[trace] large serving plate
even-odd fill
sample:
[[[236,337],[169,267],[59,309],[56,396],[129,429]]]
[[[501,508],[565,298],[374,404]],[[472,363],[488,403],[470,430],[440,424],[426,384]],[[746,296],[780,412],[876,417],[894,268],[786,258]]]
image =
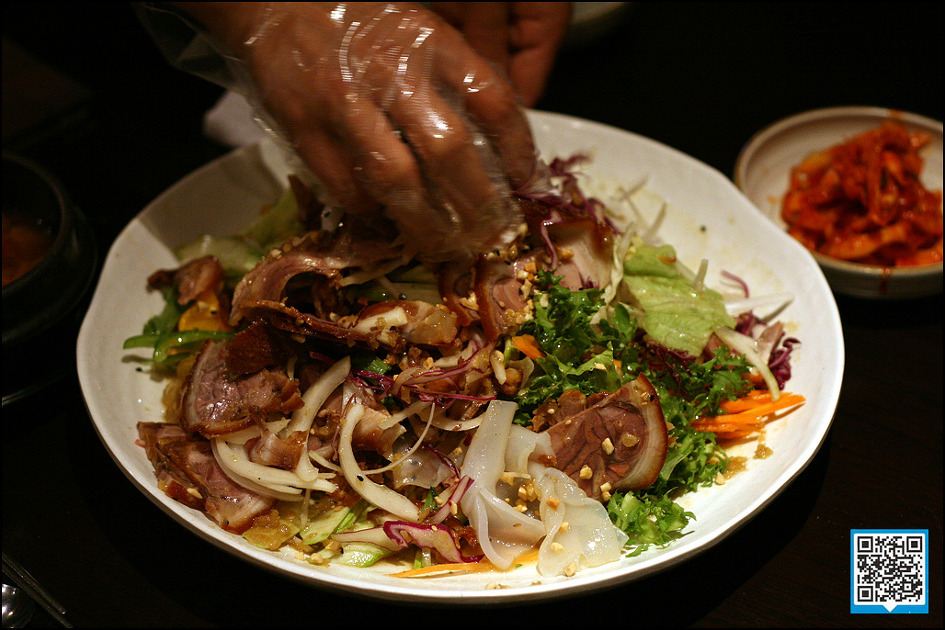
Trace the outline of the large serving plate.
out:
[[[143,322],[161,308],[161,297],[145,290],[145,279],[156,269],[176,266],[172,249],[205,233],[224,235],[240,231],[263,206],[278,197],[288,171],[275,149],[265,142],[237,150],[191,174],[152,202],[120,234],[110,251],[78,339],[77,356],[80,381],[94,426],[113,459],[136,487],[175,520],[213,544],[260,567],[314,586],[398,601],[480,604],[508,600],[531,601],[612,586],[671,567],[714,545],[758,513],[804,469],[820,447],[833,418],[841,386],[844,355],[841,328],[835,302],[819,266],[801,246],[760,214],[729,180],[708,166],[654,141],[603,125],[556,114],[529,112],[543,158],[586,152],[593,160],[583,168],[586,186],[599,188],[605,198],[618,198],[623,189],[641,184],[666,201],[666,214],[659,231],[662,240],[675,246],[682,260],[695,269],[703,258],[709,261],[708,282],[723,288],[723,272],[735,273],[748,283],[754,296],[789,292],[794,298],[778,316],[802,343],[794,353],[794,375],[787,388],[806,397],[807,403],[784,419],[770,424],[764,440],[773,453],[765,459],[750,458],[755,445],[741,447],[749,457],[747,468],[724,484],[688,496],[684,505],[697,515],[684,537],[672,545],[564,578],[541,577],[531,565],[507,572],[420,578],[390,578],[382,569],[355,569],[342,566],[317,567],[257,548],[215,526],[204,516],[168,498],[158,489],[152,467],[136,440],[136,422],[162,420],[162,384],[143,369],[142,356],[122,350],[123,339],[140,332]],[[637,204],[643,221],[654,221],[660,204]]]

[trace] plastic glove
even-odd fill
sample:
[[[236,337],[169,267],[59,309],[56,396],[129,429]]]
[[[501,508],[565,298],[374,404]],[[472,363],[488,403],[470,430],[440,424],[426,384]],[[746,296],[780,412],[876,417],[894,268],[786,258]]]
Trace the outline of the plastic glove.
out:
[[[440,260],[486,251],[502,244],[522,221],[509,191],[529,182],[538,162],[528,123],[510,84],[466,43],[461,34],[429,10],[412,3],[289,3],[183,3],[178,7],[196,18],[234,57],[236,68],[244,73],[238,88],[272,120],[277,135],[286,140],[318,179],[331,205],[353,213],[382,210],[400,229],[406,243],[414,245],[420,258]]]

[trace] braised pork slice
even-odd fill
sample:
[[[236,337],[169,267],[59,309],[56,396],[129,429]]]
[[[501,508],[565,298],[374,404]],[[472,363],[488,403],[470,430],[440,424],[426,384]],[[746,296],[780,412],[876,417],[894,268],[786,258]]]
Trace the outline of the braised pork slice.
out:
[[[267,419],[270,413],[288,414],[301,407],[303,403],[299,390],[299,382],[280,371],[264,369],[248,374],[238,374],[228,368],[227,357],[228,343],[223,341],[211,341],[206,343],[198,355],[192,369],[186,378],[181,391],[181,425],[186,431],[199,433],[206,437],[212,437],[242,429]]]
[[[179,304],[186,304],[205,292],[218,290],[222,284],[224,277],[224,270],[218,259],[212,256],[204,256],[185,263],[178,268],[158,270],[149,276],[148,283],[152,288],[157,288],[174,285],[178,285],[178,296],[177,300]]]
[[[569,415],[559,413],[551,414],[550,419],[554,424],[547,429],[555,457],[555,467],[569,475],[589,497],[600,499],[604,491],[622,491],[643,489],[654,483],[665,461],[668,443],[667,428],[655,390],[643,375],[614,392],[603,397],[595,396],[587,399],[588,406],[579,410],[579,397],[567,391],[560,408],[576,412]]]
[[[298,464],[308,440],[308,434],[303,431],[296,431],[283,438],[265,429],[260,437],[251,439],[246,442],[247,453],[249,460],[260,465],[271,466],[287,470],[294,470]]]
[[[262,301],[293,304],[291,293],[294,279],[304,274],[308,276],[303,284],[307,288],[296,298],[310,305],[314,314],[323,318],[335,309],[338,290],[346,276],[389,263],[403,262],[402,248],[392,244],[388,235],[378,233],[365,224],[351,219],[333,232],[322,230],[308,232],[290,240],[280,248],[273,251],[240,281],[234,291],[230,322],[235,325],[246,316],[245,307]]]
[[[442,305],[435,305],[419,301],[394,300],[376,303],[366,307],[356,314],[342,317],[333,322],[275,301],[258,300],[242,303],[242,313],[249,319],[267,324],[286,333],[375,349],[381,347],[397,352],[405,350],[408,345],[415,345],[445,348],[454,346],[459,330],[456,314]]]
[[[258,494],[240,486],[229,479],[214,458],[209,441],[174,424],[142,422],[138,424],[138,433],[149,459],[154,467],[160,487],[170,497],[192,508],[200,510],[226,530],[241,533],[250,527],[255,517],[271,509],[275,503],[274,499]]]

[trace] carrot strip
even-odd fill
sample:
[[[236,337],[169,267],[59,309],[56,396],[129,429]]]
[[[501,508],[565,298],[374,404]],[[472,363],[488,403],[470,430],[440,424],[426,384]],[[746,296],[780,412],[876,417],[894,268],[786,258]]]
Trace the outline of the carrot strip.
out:
[[[755,389],[745,396],[734,400],[723,401],[720,405],[721,410],[727,413],[737,413],[753,409],[764,403],[771,402],[771,395],[769,391]]]
[[[474,573],[495,570],[495,565],[488,561],[481,561],[468,563],[461,562],[457,563],[436,564],[424,567],[402,571],[389,575],[392,577],[415,577],[437,573],[457,572]]]
[[[544,353],[540,349],[536,340],[532,335],[525,334],[513,337],[512,340],[514,347],[530,358],[535,359],[543,357]]]
[[[699,431],[716,433],[717,436],[726,438],[735,437],[742,437],[763,428],[766,423],[766,416],[796,406],[805,402],[805,398],[798,394],[785,393],[776,401],[771,401],[770,392],[755,393],[756,390],[744,397],[731,401],[727,401],[719,406],[724,410],[728,412],[715,416],[700,418],[692,423],[692,428]]]
[[[721,404],[719,408],[728,413],[726,417],[739,416],[746,414],[751,417],[755,417],[769,413],[804,401],[804,397],[796,394],[784,394],[776,401],[771,400],[770,393],[764,396],[750,399],[743,398],[732,401],[727,401]]]
[[[429,566],[406,570],[397,573],[391,574],[391,577],[417,577],[431,574],[456,572],[475,573],[498,570],[496,566],[488,560],[482,560],[478,562],[462,563],[464,562],[454,563],[435,564]],[[533,548],[524,552],[516,558],[512,566],[536,561],[539,553],[538,548]]]

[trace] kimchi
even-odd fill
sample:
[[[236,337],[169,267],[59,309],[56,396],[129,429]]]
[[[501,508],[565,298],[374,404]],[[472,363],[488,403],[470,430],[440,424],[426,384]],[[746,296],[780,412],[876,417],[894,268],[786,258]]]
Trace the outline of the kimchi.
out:
[[[883,124],[827,149],[813,153],[792,169],[789,188],[783,199],[781,213],[790,234],[810,250],[841,260],[886,267],[904,267],[942,262],[942,191],[929,191],[919,178],[924,163],[919,151],[931,141],[927,133],[908,131],[899,121],[885,120]]]

